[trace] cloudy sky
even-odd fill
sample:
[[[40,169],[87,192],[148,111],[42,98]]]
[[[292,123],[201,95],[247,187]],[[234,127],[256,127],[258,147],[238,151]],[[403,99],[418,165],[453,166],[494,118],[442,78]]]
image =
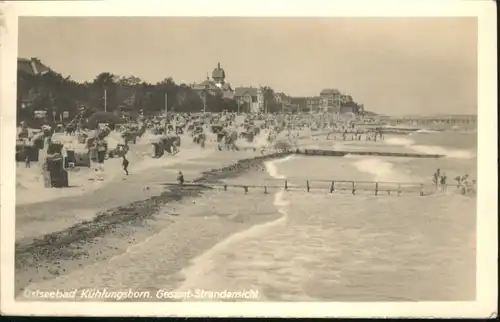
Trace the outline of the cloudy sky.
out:
[[[226,72],[227,79],[234,87],[242,85],[267,85],[293,96],[316,96],[324,88],[336,88],[351,95],[369,110],[391,114],[475,114],[477,110],[477,22],[475,18],[217,18],[86,17],[68,18],[24,17],[19,19],[19,40],[18,57],[37,57],[54,70],[79,81],[91,80],[98,74],[105,71],[124,76],[135,75],[149,82],[156,82],[171,76],[177,83],[203,81],[219,61]]]

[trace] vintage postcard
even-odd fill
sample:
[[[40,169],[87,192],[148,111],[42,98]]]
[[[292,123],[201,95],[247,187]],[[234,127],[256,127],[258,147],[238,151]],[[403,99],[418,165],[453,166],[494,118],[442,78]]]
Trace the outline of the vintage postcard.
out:
[[[9,315],[345,317],[497,317],[497,148],[496,17],[494,1],[251,1],[109,1],[5,2],[1,4],[1,313]]]

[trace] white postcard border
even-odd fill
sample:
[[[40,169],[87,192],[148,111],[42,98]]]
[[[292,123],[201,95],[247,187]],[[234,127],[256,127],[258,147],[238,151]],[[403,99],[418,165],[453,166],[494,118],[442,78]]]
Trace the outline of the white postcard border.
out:
[[[214,316],[349,317],[487,317],[497,313],[497,235],[498,206],[497,201],[497,101],[496,14],[494,1],[445,1],[441,0],[385,1],[346,1],[324,0],[293,1],[289,0],[215,1],[194,0],[172,1],[108,1],[95,2],[81,1],[59,2],[30,2],[5,3],[0,9],[4,16],[5,27],[1,28],[0,49],[0,99],[0,125],[1,241],[1,299],[0,306],[2,314],[23,315],[106,316]],[[17,39],[17,16],[323,16],[357,16],[390,17],[399,16],[478,16],[478,161],[477,284],[477,300],[473,302],[368,302],[346,303],[335,302],[245,303],[201,303],[191,302],[169,303],[78,303],[14,302],[14,285],[15,166],[14,159],[15,127]]]

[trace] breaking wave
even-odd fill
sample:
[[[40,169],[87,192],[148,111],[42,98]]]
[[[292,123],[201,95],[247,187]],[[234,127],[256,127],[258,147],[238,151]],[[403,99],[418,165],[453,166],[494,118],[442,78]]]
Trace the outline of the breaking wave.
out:
[[[440,133],[441,131],[432,130],[426,129],[421,129],[419,130],[418,130],[414,133],[425,134],[429,134]]]
[[[396,169],[392,163],[379,159],[375,158],[371,158],[367,159],[365,158],[361,160],[354,163],[354,165],[359,171],[367,173],[373,175],[376,181],[395,182],[412,182],[419,180]]]
[[[473,151],[460,149],[449,149],[441,146],[425,145],[421,145],[415,144],[414,140],[410,138],[400,137],[395,137],[393,138],[387,138],[385,141],[386,144],[403,146],[411,149],[419,153],[430,154],[436,154],[443,155],[448,158],[461,159],[473,159],[476,155]]]

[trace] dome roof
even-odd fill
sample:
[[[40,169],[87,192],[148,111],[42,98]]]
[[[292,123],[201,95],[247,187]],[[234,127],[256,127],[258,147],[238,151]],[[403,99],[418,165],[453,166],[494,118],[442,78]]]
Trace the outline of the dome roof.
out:
[[[218,63],[218,66],[213,70],[212,74],[212,78],[215,79],[222,79],[222,80],[226,77],[224,69],[220,67],[220,63]]]
[[[340,94],[340,91],[336,89],[323,89],[320,94],[321,95],[327,95],[336,94]]]

